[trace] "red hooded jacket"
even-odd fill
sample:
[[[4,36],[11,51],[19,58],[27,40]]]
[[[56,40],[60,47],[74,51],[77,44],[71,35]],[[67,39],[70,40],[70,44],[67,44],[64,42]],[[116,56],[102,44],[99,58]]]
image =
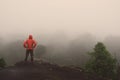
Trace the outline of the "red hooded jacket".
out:
[[[29,50],[33,50],[36,46],[37,45],[35,39],[34,41],[32,35],[29,35],[29,37],[24,43],[24,47]]]

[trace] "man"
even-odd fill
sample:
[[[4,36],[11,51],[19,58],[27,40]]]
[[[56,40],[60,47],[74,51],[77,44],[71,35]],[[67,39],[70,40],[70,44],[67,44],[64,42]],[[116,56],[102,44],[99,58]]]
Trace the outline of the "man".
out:
[[[32,35],[29,35],[29,37],[24,43],[24,48],[26,48],[26,55],[25,60],[26,62],[30,53],[31,58],[31,62],[33,62],[34,61],[33,56],[34,56],[33,51],[34,53],[34,49],[36,46],[36,42],[33,38]]]

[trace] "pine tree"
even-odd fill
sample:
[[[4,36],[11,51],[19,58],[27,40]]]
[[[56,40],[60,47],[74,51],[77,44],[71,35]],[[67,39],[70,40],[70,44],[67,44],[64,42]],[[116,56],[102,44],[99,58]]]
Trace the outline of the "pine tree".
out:
[[[2,57],[0,60],[0,68],[4,68],[6,65],[6,63],[4,59]]]
[[[95,73],[100,76],[104,77],[113,78],[115,77],[117,68],[116,67],[116,61],[117,63],[116,59],[114,59],[110,53],[106,48],[103,43],[100,42],[96,44],[94,50],[94,51],[89,53],[91,57],[89,61],[87,62],[86,67],[87,72],[90,72]]]

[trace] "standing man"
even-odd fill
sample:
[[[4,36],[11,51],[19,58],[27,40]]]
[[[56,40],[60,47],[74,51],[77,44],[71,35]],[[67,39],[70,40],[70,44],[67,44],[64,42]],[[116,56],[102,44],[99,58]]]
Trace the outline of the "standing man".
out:
[[[35,61],[34,60],[34,53],[33,55],[34,49],[36,46],[37,45],[35,40],[33,39],[32,35],[29,35],[29,37],[24,43],[24,48],[26,48],[26,55],[25,60],[26,62],[30,53],[31,58],[31,62]]]

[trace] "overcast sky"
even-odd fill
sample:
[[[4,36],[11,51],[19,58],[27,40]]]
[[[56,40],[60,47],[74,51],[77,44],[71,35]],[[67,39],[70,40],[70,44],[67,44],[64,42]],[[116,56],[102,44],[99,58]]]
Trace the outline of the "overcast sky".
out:
[[[44,36],[45,35],[50,36],[48,35],[56,33],[58,32],[62,32],[69,36],[73,37],[85,33],[90,33],[98,37],[102,37],[102,38],[109,35],[115,35],[120,36],[120,0],[0,0],[0,35],[2,36],[21,35],[27,35],[29,34],[40,35],[40,34]]]

